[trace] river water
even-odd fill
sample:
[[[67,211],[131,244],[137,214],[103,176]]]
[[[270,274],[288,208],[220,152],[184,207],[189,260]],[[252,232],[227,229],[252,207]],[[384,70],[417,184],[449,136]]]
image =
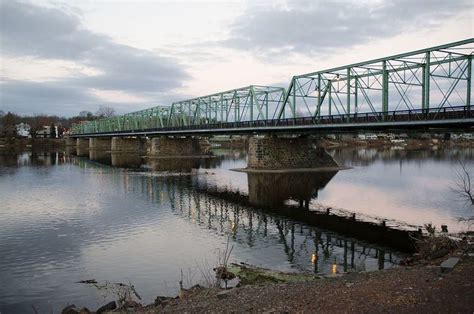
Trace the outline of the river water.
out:
[[[114,298],[76,281],[90,279],[133,284],[147,304],[158,295],[176,296],[181,277],[186,287],[206,281],[228,243],[232,248],[230,260],[285,271],[301,271],[328,274],[332,272],[375,270],[396,266],[404,254],[377,241],[363,241],[281,214],[276,208],[301,205],[313,210],[330,206],[331,210],[343,214],[355,213],[358,219],[372,221],[382,219],[401,228],[415,228],[431,221],[439,230],[441,224],[447,224],[451,232],[467,228],[457,218],[472,216],[472,208],[452,190],[460,160],[469,166],[473,166],[474,150],[466,148],[408,151],[393,148],[389,149],[342,149],[329,151],[339,163],[353,168],[336,172],[289,175],[285,174],[263,175],[231,171],[246,166],[246,155],[243,151],[214,150],[215,158],[195,159],[153,159],[145,161],[137,155],[114,155],[104,152],[89,152],[89,157],[78,157],[72,152],[60,151],[48,152],[34,151],[20,152],[0,151],[0,313],[33,312],[32,306],[41,313],[59,312],[65,305],[73,303],[93,309]]]

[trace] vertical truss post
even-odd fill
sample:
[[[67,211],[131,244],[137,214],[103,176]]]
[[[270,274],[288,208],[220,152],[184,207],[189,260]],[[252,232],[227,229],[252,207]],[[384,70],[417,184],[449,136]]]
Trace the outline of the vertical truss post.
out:
[[[268,107],[268,92],[265,92],[265,99],[264,97],[265,101],[265,120],[267,120],[269,116]]]
[[[430,51],[426,52],[424,73],[423,82],[423,88],[424,92],[423,99],[424,108],[422,109],[429,109],[430,105]]]
[[[293,85],[294,89],[293,96],[293,105],[291,106],[291,110],[293,118],[296,118],[296,86],[297,80],[294,79],[294,81],[295,81]]]
[[[346,111],[347,115],[347,121],[349,121],[350,117],[350,106],[351,102],[350,95],[351,95],[350,82],[351,78],[350,73],[351,69],[349,68],[347,68],[347,107]]]
[[[222,124],[223,120],[223,115],[224,107],[223,94],[221,94],[220,101],[220,121]],[[227,103],[227,100],[226,101]]]
[[[201,98],[198,98],[198,103],[196,107],[196,111],[195,115],[197,119],[197,123],[195,121],[195,125],[196,124],[201,124]]]
[[[389,87],[388,80],[387,61],[383,59],[382,66],[382,109],[384,116],[387,114],[388,110],[388,94],[389,96],[388,85]]]
[[[321,115],[321,75],[319,72],[318,77],[318,86],[317,107],[317,119],[318,117],[318,120]]]
[[[208,99],[208,101],[206,101],[206,122],[204,123],[209,123],[212,116],[211,113],[212,108],[211,101],[211,96],[209,96]]]
[[[237,97],[236,100],[236,107],[237,113],[236,118],[236,122],[240,122],[241,121],[240,112],[240,97]]]
[[[355,108],[354,112],[357,113],[358,113],[358,78],[359,77],[355,76],[355,99],[354,104]]]
[[[328,80],[328,95],[329,99],[327,100],[329,100],[328,113],[330,116],[332,113],[332,97],[331,93],[332,87],[332,81],[330,80]]]
[[[250,87],[249,95],[250,99],[250,121],[253,121],[253,114],[254,98],[254,94],[253,87]]]
[[[228,120],[231,109],[228,102],[228,99],[226,99],[225,102],[226,118],[225,122],[228,122]]]
[[[471,93],[472,73],[472,55],[469,55],[467,58],[467,89],[466,102],[467,110],[470,110],[471,102]]]

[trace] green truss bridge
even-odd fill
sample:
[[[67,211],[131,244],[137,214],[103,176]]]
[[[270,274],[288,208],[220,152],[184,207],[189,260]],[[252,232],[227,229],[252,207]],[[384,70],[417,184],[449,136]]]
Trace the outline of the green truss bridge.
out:
[[[414,129],[431,130],[450,129],[474,130],[474,111],[471,106],[473,77],[472,64],[474,49],[474,37],[457,42],[315,72],[294,76],[288,88],[253,85],[176,102],[166,106],[159,106],[127,114],[73,125],[70,137],[114,137],[174,135],[201,135],[224,134],[335,132],[366,130],[397,130]]]

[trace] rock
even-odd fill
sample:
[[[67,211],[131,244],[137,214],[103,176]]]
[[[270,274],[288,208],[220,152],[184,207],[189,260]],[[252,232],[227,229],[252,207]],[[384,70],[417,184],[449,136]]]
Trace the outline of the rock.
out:
[[[227,298],[229,294],[234,290],[231,289],[227,289],[229,290],[223,290],[217,293],[217,298],[219,299],[223,299]]]
[[[202,285],[197,284],[188,289],[188,291],[196,291],[204,289],[204,287],[200,286]]]
[[[87,308],[77,309],[75,305],[73,304],[65,307],[61,312],[61,314],[87,314],[91,313]]]
[[[61,314],[75,314],[80,312],[76,309],[74,304],[73,304],[66,306],[61,312]]]
[[[174,298],[170,297],[161,296],[157,296],[155,299],[154,303],[156,306],[161,305],[165,305],[171,301],[172,300],[174,300]]]
[[[451,271],[456,266],[460,259],[455,257],[451,257],[446,260],[440,265],[441,269],[441,272],[444,273]]]
[[[143,307],[139,303],[132,300],[128,300],[123,304],[122,308],[136,308]]]
[[[409,257],[406,258],[401,260],[400,260],[399,264],[402,266],[405,266],[412,265],[414,261],[413,258]]]
[[[104,312],[109,311],[116,309],[117,306],[115,301],[112,301],[102,306],[98,309],[97,309],[96,313],[99,314]]]
[[[214,270],[216,274],[216,278],[224,280],[231,280],[235,278],[235,274],[228,270],[227,267],[223,266],[218,267],[213,269]]]

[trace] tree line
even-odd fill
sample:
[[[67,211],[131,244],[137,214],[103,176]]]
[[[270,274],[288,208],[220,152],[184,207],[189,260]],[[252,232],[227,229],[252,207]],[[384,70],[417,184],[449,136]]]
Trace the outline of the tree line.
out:
[[[51,131],[54,136],[56,131],[54,127],[58,127],[58,134],[63,134],[64,131],[69,129],[74,123],[78,123],[84,121],[90,121],[103,118],[110,117],[115,115],[115,109],[106,106],[102,106],[94,113],[87,111],[81,111],[78,115],[70,117],[63,117],[55,115],[36,114],[34,115],[19,115],[13,112],[5,112],[0,109],[0,137],[5,137],[16,136],[16,126],[21,123],[28,124],[30,127],[30,133],[32,137],[35,137],[38,131],[43,129],[44,126],[51,126]]]

